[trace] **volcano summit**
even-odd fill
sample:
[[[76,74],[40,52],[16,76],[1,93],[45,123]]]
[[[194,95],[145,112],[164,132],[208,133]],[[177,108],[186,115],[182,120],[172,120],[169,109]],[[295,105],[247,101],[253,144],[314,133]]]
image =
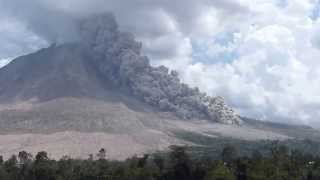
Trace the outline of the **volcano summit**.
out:
[[[180,83],[177,72],[168,70],[165,66],[155,67],[151,67],[147,57],[141,55],[141,43],[135,41],[133,35],[119,31],[115,20],[111,14],[100,16],[95,16],[89,19],[82,21],[79,26],[81,38],[78,42],[59,45],[53,45],[36,53],[16,59],[13,63],[3,69],[0,73],[0,83],[4,85],[0,89],[0,101],[3,102],[27,101],[32,99],[41,102],[64,97],[85,97],[94,98],[102,100],[109,97],[108,91],[117,91],[133,97],[155,108],[160,111],[173,113],[181,119],[204,119],[229,124],[240,124],[241,121],[231,108],[227,107],[221,97],[212,98],[201,92],[196,88],[189,88],[186,84]]]
[[[0,148],[0,153],[8,156],[20,150],[35,152],[46,149],[53,157],[60,158],[63,154],[78,157],[85,157],[101,148],[106,148],[110,157],[120,159],[136,154],[165,148],[172,144],[189,143],[176,137],[174,133],[182,131],[189,131],[212,137],[226,136],[252,140],[261,139],[288,139],[289,135],[258,127],[250,127],[229,107],[225,103],[222,97],[211,97],[201,92],[196,88],[191,88],[180,82],[177,72],[168,70],[165,66],[151,67],[148,57],[141,55],[141,43],[137,42],[132,34],[119,31],[115,18],[110,14],[94,16],[78,22],[78,32],[76,41],[52,45],[35,53],[19,57],[6,66],[0,69],[0,136],[0,144],[7,144]]]

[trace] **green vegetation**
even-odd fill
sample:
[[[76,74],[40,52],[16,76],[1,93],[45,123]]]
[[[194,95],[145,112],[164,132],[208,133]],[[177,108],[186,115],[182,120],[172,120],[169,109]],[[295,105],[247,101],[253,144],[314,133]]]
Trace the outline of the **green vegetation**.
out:
[[[240,153],[235,146],[224,146],[220,152],[213,156],[193,156],[197,152],[189,147],[172,146],[168,152],[161,152],[153,154],[130,158],[124,161],[112,161],[106,159],[107,149],[102,149],[95,155],[90,155],[86,160],[72,159],[65,156],[59,160],[53,160],[49,158],[46,152],[39,152],[34,158],[28,153],[23,151],[16,155],[5,161],[0,157],[0,179],[3,180],[209,180],[305,180],[315,180],[320,179],[320,157],[316,155],[303,152],[299,150],[292,149],[280,142],[272,142],[269,146],[265,146],[263,153],[257,149],[252,151],[250,155]]]
[[[258,151],[264,156],[271,156],[270,148],[276,144],[286,146],[290,151],[297,150],[304,154],[309,154],[320,155],[320,144],[319,140],[315,140],[305,139],[301,140],[297,139],[290,139],[282,141],[263,140],[257,141],[251,141],[239,139],[223,137],[216,138],[207,136],[200,134],[189,132],[184,132],[180,131],[175,133],[176,137],[194,144],[194,146],[187,147],[187,150],[192,153],[191,157],[196,158],[200,158],[205,157],[213,159],[219,159],[224,148],[230,145],[236,149],[239,156],[251,156],[254,152]],[[215,136],[219,136],[219,134],[214,134]]]

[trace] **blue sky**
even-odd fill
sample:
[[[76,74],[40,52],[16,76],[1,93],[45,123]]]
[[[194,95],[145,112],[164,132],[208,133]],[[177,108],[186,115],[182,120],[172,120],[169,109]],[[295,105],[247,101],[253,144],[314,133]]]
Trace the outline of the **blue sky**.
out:
[[[161,1],[153,0],[47,0],[20,1],[16,0],[0,0],[0,55],[0,65],[17,56],[34,51],[49,44],[53,41],[63,41],[71,32],[70,22],[72,18],[86,16],[93,13],[109,11],[114,13],[122,29],[134,33],[143,44],[144,53],[149,56],[154,65],[165,65],[180,72],[181,79],[192,86],[198,86],[203,91],[214,96],[223,96],[230,105],[234,107],[239,114],[260,119],[274,121],[306,124],[319,127],[320,123],[320,57],[320,24],[319,17],[320,5],[318,0],[179,0],[173,1],[165,0]]]

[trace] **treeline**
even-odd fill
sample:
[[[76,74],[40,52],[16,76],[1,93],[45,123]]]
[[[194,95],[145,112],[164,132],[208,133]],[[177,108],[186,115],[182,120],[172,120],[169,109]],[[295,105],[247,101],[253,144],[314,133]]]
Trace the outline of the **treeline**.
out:
[[[113,161],[105,159],[107,152],[105,149],[101,149],[96,155],[90,155],[87,160],[72,159],[65,156],[59,160],[53,160],[49,158],[46,152],[39,152],[34,158],[27,152],[23,151],[16,155],[5,161],[1,157],[0,164],[0,179],[3,180],[248,180],[316,180],[320,179],[320,157],[309,154],[305,154],[297,150],[289,150],[286,146],[275,143],[270,149],[269,147],[270,155],[266,156],[257,151],[252,152],[251,156],[240,156],[235,148],[231,146],[226,146],[219,155],[220,159],[212,159],[205,157],[197,158],[193,158],[186,147],[172,146],[169,152],[165,153],[159,153],[137,157],[133,157],[124,161]]]

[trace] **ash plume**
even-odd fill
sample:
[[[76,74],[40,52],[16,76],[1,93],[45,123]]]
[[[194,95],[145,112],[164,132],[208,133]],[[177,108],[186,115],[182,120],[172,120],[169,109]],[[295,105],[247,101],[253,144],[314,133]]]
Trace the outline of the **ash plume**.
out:
[[[63,10],[63,9],[55,7],[55,5],[51,1],[41,0],[26,1],[10,0],[0,0],[0,16],[6,18],[10,19],[10,21],[15,21],[25,26],[29,30],[36,35],[43,39],[49,43],[58,43],[60,44],[68,42],[73,42],[79,39],[77,29],[78,20],[81,18],[80,16]]]
[[[79,14],[73,13],[53,6],[52,1],[44,1],[36,0],[31,3],[24,1],[17,2],[16,0],[8,1],[0,0],[0,8],[6,14],[12,16],[28,25],[33,32],[47,40],[50,43],[58,44],[71,43],[80,44],[91,52],[93,63],[100,73],[117,87],[128,90],[133,95],[152,106],[164,111],[174,112],[178,116],[185,119],[193,119],[191,118],[206,119],[226,123],[239,123],[240,120],[233,110],[226,105],[221,97],[210,97],[196,89],[188,87],[187,85],[180,82],[177,72],[168,70],[165,66],[155,67],[151,66],[147,57],[141,54],[142,43],[136,41],[134,36],[129,33],[120,31],[114,16],[110,13],[91,15],[94,12]],[[21,10],[20,6],[25,7]]]
[[[232,109],[225,104],[223,98],[219,97],[211,97],[201,92],[196,88],[191,88],[187,85],[180,82],[177,71],[169,71],[169,69],[163,66],[157,67],[151,67],[148,57],[141,55],[142,44],[136,41],[133,35],[129,33],[119,31],[116,20],[112,14],[107,13],[89,17],[79,22],[79,42],[84,46],[92,51],[94,55],[92,60],[101,74],[116,86],[127,90],[135,96],[146,103],[163,111],[173,112],[179,117],[185,119],[209,119],[216,122],[231,124],[239,124],[242,120],[234,113]]]

